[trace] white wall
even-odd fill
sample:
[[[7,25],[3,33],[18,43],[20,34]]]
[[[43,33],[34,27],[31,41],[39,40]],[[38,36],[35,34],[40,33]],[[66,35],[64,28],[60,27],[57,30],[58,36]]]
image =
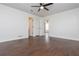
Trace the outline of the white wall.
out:
[[[40,17],[36,16],[23,12],[16,9],[13,9],[13,8],[2,5],[0,5],[0,42],[5,41],[13,40],[16,39],[14,40],[21,38],[28,38],[28,17],[31,16],[34,18],[34,21],[40,19]],[[34,32],[35,30],[34,35],[36,35],[38,31],[35,31],[38,29],[35,27],[39,26],[35,23],[37,22],[33,23],[37,25],[34,25]],[[19,37],[20,36],[22,37]]]
[[[43,18],[40,19],[40,25],[39,23],[40,29],[39,27],[40,32],[40,36],[44,36],[44,23],[45,23]]]
[[[66,11],[59,13],[55,14],[51,16],[44,17],[44,18],[36,16],[23,12],[16,9],[13,9],[13,8],[2,5],[0,5],[0,42],[5,41],[13,40],[21,38],[28,38],[28,17],[31,16],[32,16],[34,21],[33,24],[33,28],[34,26],[33,31],[33,36],[40,35],[44,35],[44,24],[45,20],[44,22],[45,19],[49,19],[49,36],[56,37],[65,38],[75,40],[79,40],[79,8],[67,11]],[[18,36],[22,36],[23,37],[18,37]]]
[[[49,20],[49,28],[50,28],[49,32],[49,36],[56,37],[64,38],[69,39],[75,40],[79,40],[79,8],[75,9],[67,11],[66,11],[52,15],[53,16],[47,16],[47,18],[51,18]]]
[[[41,17],[36,17],[32,20],[34,20],[33,23],[33,28],[34,26],[33,31],[33,36],[39,35],[42,36],[44,35],[44,19]],[[36,18],[36,19],[35,20],[35,18]]]
[[[40,32],[44,33],[41,31],[42,27],[40,30],[40,27],[44,26],[39,22],[42,21],[42,18],[37,16],[38,17],[33,17],[33,36],[40,35]]]

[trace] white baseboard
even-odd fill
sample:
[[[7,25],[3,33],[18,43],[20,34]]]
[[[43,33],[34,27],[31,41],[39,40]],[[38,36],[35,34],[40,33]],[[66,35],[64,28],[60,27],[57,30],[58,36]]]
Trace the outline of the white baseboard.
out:
[[[79,39],[77,38],[73,38],[61,36],[51,35],[50,37],[62,38],[63,39],[72,40],[79,41]]]
[[[18,38],[14,38],[6,39],[0,40],[0,42],[5,42],[15,40],[19,40],[24,38],[28,38],[26,37],[16,37]]]
[[[50,37],[62,38],[63,39],[72,40],[79,41],[79,39],[75,38],[66,37],[62,36],[50,35]],[[0,42],[5,42],[15,40],[19,40],[25,38],[29,38],[27,37],[19,37],[15,38],[7,39],[0,40]],[[35,35],[34,36],[35,38]],[[41,34],[41,36],[42,36],[42,35]],[[43,34],[43,36],[44,36],[44,35]]]

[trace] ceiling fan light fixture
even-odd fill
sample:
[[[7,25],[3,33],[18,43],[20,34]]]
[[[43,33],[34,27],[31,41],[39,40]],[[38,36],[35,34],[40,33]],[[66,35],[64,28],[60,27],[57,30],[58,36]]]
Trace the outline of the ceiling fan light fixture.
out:
[[[46,7],[52,5],[54,3],[47,3],[43,4],[45,3],[40,3],[40,5],[38,6],[31,6],[34,7],[39,7],[38,10],[38,12],[43,9],[47,10],[48,11],[50,10]]]
[[[41,5],[40,9],[44,9],[43,5],[42,7]]]

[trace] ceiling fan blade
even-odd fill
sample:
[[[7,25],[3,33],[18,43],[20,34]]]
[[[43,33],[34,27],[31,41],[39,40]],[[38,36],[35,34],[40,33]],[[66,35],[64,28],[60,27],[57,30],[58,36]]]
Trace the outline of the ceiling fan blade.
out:
[[[41,6],[44,4],[40,3],[40,7]]]
[[[45,7],[44,8],[44,9],[48,11],[50,10]]]
[[[30,6],[33,7],[41,7],[39,6]]]
[[[40,7],[38,10],[39,13],[40,9]]]
[[[48,6],[53,4],[54,3],[50,3],[43,5],[44,6]]]

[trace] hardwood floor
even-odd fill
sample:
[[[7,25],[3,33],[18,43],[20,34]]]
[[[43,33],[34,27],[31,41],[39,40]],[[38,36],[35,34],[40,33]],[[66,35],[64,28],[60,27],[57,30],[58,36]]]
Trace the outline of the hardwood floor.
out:
[[[50,38],[48,42],[46,41],[44,37],[37,37],[33,38],[27,39],[22,39],[18,40],[10,41],[2,43],[0,43],[0,55],[3,56],[79,56],[79,41],[75,41],[62,39],[56,38]]]

